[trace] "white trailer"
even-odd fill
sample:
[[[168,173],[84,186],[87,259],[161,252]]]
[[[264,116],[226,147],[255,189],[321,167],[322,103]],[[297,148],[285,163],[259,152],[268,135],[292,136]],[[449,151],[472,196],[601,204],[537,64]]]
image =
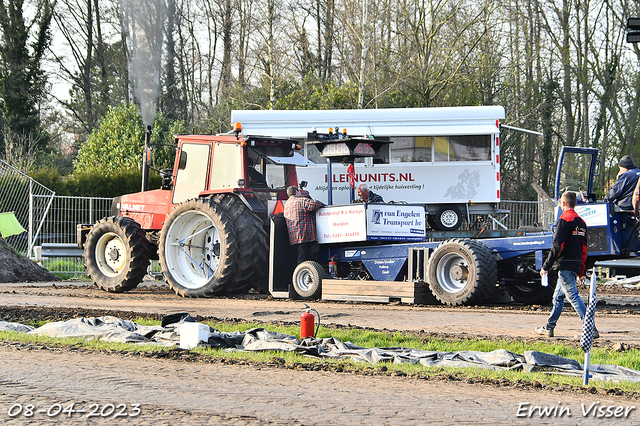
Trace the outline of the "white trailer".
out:
[[[355,183],[367,183],[372,191],[381,195],[387,201],[425,204],[431,226],[440,230],[456,230],[465,218],[472,214],[495,214],[500,197],[500,156],[499,145],[500,121],[506,117],[503,106],[467,106],[461,107],[397,109],[349,110],[233,110],[231,120],[242,124],[244,133],[296,138],[303,144],[308,133],[315,128],[321,133],[337,127],[341,133],[345,128],[349,135],[368,135],[393,142],[383,149],[378,157],[362,159],[355,166]],[[328,190],[326,161],[312,144],[305,144],[304,156],[316,165],[298,168],[298,179],[309,183],[307,188],[312,197],[328,202]],[[333,204],[345,204],[350,202],[351,188],[345,166],[334,165],[332,169]]]

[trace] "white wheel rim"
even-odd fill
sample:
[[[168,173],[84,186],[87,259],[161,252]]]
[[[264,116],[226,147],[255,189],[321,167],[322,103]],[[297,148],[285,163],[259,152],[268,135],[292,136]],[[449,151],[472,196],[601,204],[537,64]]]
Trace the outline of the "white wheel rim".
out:
[[[453,294],[458,293],[464,289],[467,285],[470,271],[469,265],[465,258],[456,253],[446,253],[439,261],[437,265],[436,274],[438,282],[445,291]]]
[[[311,271],[307,269],[302,269],[296,276],[296,282],[297,286],[301,291],[306,292],[310,291],[314,284],[314,276]]]
[[[448,228],[450,228],[454,226],[458,223],[459,219],[458,216],[455,211],[451,210],[447,210],[442,213],[441,217],[441,221],[444,226]]]
[[[174,278],[182,286],[189,289],[198,289],[209,283],[219,267],[221,250],[220,236],[211,219],[208,215],[198,211],[188,211],[181,214],[172,222],[167,231],[165,254],[166,263]]]
[[[116,234],[112,232],[109,232],[104,234],[99,238],[95,248],[95,257],[98,267],[103,274],[108,277],[116,277],[124,270],[126,263],[126,250],[125,245],[121,238]]]

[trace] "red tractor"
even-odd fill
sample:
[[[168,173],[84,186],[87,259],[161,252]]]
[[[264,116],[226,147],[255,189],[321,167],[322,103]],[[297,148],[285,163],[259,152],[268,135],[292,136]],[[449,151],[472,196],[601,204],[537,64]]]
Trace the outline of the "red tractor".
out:
[[[147,133],[143,163],[142,192],[115,197],[112,206],[112,215],[92,225],[78,225],[78,244],[84,251],[85,265],[92,280],[101,289],[111,292],[123,292],[135,288],[146,275],[151,259],[159,259],[165,280],[178,295],[189,297],[205,297],[219,293],[235,293],[253,289],[265,293],[267,289],[268,238],[269,214],[281,209],[286,197],[286,188],[291,185],[298,186],[295,164],[300,164],[305,159],[295,151],[301,149],[295,140],[241,135],[241,127],[238,123],[230,134],[212,136],[184,135],[176,137],[176,156],[173,169],[160,170],[163,180],[161,189],[148,190],[149,161],[151,156],[150,127]]]

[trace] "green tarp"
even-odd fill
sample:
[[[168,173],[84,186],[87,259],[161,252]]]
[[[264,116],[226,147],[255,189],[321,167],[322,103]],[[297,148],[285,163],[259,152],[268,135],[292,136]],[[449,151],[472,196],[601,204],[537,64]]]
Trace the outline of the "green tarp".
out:
[[[20,234],[25,231],[25,230],[18,221],[15,216],[14,212],[7,212],[3,213],[0,213],[0,233],[3,238],[6,238],[10,236]]]

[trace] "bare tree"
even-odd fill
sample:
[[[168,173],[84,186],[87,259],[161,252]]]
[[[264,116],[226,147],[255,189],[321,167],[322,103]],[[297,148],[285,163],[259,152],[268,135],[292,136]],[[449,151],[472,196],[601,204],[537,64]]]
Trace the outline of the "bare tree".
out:
[[[476,52],[484,33],[475,31],[488,4],[481,4],[476,8],[467,8],[464,0],[450,2],[442,0],[429,0],[424,2],[420,1],[410,1],[399,12],[404,18],[407,25],[407,32],[398,34],[399,37],[405,37],[408,41],[408,47],[400,51],[397,60],[410,63],[410,73],[405,78],[404,85],[407,91],[418,91],[423,106],[432,106],[444,90],[458,78],[462,78],[460,70],[472,54]]]

